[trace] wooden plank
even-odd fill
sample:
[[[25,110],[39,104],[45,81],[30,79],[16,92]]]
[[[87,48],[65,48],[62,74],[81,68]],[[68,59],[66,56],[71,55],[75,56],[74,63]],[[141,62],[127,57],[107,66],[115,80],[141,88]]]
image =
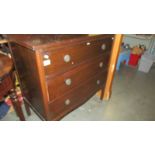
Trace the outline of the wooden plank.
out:
[[[0,44],[8,43],[8,40],[4,39],[2,40],[0,40]]]
[[[104,94],[102,95],[101,96],[102,92],[103,91],[100,91],[96,94],[103,97],[101,99],[105,100],[109,100],[111,95],[111,89],[113,80],[116,67],[116,65],[118,57],[120,50],[121,45],[123,37],[123,35],[121,34],[116,34],[115,37],[113,45],[112,52],[110,60],[109,68],[108,72],[107,79],[104,91]]]

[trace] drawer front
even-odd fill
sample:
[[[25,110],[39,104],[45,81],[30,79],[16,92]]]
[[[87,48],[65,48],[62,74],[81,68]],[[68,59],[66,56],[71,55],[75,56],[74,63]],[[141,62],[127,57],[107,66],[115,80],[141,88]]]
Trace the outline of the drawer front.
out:
[[[102,57],[98,57],[93,59],[93,60],[88,63],[82,64],[84,65],[79,65],[79,66],[61,75],[56,77],[57,78],[49,78],[47,81],[47,86],[49,94],[50,101],[57,98],[61,96],[65,93],[69,91],[75,87],[81,84],[81,83],[85,83],[85,81],[99,73],[104,71],[108,69],[108,63],[110,56],[110,54],[105,54],[107,55],[102,55]]]
[[[90,79],[84,84],[82,84],[75,88],[70,92],[69,92],[65,95],[57,99],[49,104],[49,109],[51,113],[52,114],[57,116],[58,115],[62,113],[65,114],[69,112],[75,108],[76,107],[82,104],[91,97],[99,90],[104,87],[104,85],[106,81],[107,71],[106,71],[97,75]]]
[[[112,43],[113,41],[111,37],[107,37],[109,38],[100,39],[100,40],[89,41],[70,47],[68,47],[54,51],[44,51],[43,54],[43,62],[45,70],[45,74],[46,76],[51,75],[53,76],[54,74],[66,71],[68,69],[72,69],[70,68],[74,67],[80,63],[81,63],[96,56],[102,55],[104,53],[109,52],[111,51]]]

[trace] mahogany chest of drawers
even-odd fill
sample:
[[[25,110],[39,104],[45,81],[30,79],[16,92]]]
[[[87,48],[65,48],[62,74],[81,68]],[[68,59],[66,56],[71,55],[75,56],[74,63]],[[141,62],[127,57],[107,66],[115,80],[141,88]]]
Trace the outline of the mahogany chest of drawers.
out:
[[[42,119],[47,120],[58,120],[76,108],[84,103],[98,91],[102,90],[104,94],[104,87],[106,82],[109,62],[110,58],[114,35],[95,35],[91,36],[87,35],[56,35],[9,35],[14,62],[17,70],[20,83],[25,102],[31,106],[34,110]]]

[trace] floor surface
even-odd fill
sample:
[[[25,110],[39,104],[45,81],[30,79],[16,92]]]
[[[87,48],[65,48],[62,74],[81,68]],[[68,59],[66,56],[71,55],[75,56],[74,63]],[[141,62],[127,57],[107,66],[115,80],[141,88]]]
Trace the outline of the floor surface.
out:
[[[133,68],[125,66],[121,66],[121,67],[120,71],[116,72],[113,84],[113,89],[111,99],[108,101],[100,101],[98,97],[94,96],[88,101],[83,105],[66,116],[61,120],[63,121],[136,121],[146,120],[148,121],[155,120],[155,66],[153,66],[151,70],[148,74],[140,72],[135,68]],[[19,120],[17,116],[16,116],[14,112],[8,114],[1,120],[4,121],[15,121]],[[28,117],[27,117],[25,113],[26,119],[28,121],[40,121],[39,117],[33,112],[32,111],[32,115]]]

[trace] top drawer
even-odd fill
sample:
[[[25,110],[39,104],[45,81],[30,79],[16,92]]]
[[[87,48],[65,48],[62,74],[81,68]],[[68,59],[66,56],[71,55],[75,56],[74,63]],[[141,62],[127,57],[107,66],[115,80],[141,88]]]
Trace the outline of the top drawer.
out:
[[[69,46],[62,49],[54,50],[43,51],[42,55],[43,57],[43,63],[45,70],[45,75],[48,76],[48,75],[52,76],[57,73],[63,72],[74,67],[80,63],[81,63],[86,60],[90,59],[96,56],[102,55],[105,52],[110,52],[111,50],[113,39],[110,37],[106,37],[106,38],[95,40],[91,41],[93,40],[88,41],[88,40],[80,44],[72,46]]]

